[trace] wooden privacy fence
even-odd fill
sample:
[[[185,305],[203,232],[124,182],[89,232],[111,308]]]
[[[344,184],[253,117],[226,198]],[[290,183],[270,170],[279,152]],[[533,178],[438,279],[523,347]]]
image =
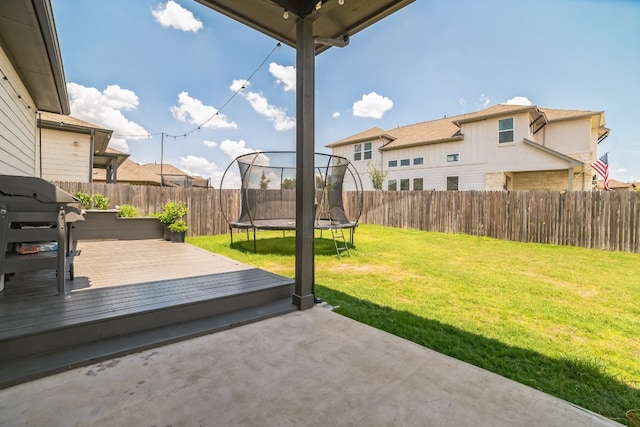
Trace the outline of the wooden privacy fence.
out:
[[[577,246],[607,250],[640,253],[640,192],[528,192],[434,191],[408,192],[370,191],[363,194],[361,223],[448,233],[461,233],[515,241]],[[223,212],[232,220],[239,219],[241,190],[221,190],[194,188],[187,189],[117,184],[98,184],[58,182],[58,186],[72,195],[79,191],[90,194],[102,194],[110,198],[110,206],[128,204],[138,207],[145,215],[159,212],[165,202],[184,202],[190,208],[187,220],[189,227],[188,235],[212,235],[228,233],[228,227]],[[354,192],[344,192],[345,211],[350,215],[359,209],[359,195]]]

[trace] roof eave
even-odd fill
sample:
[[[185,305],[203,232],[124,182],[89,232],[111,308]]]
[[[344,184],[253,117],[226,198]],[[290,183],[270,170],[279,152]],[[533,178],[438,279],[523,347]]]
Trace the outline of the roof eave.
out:
[[[524,138],[523,141],[524,143],[537,149],[553,156],[559,158],[568,162],[570,167],[577,167],[585,165],[585,163],[564,154],[537,143],[526,138]]]
[[[453,123],[457,125],[462,124],[485,120],[498,117],[507,116],[515,114],[538,110],[537,106],[523,106],[520,108],[516,108],[509,110],[487,114],[483,115],[460,119],[453,121]]]
[[[0,2],[0,38],[3,42],[3,46],[15,69],[34,102],[37,110],[46,111],[68,115],[70,110],[62,61],[50,0],[27,0],[29,1]]]
[[[380,151],[389,151],[397,149],[408,148],[418,146],[429,145],[450,142],[454,142],[459,141],[464,139],[464,135],[460,134],[453,137],[444,138],[425,141],[422,141],[405,144],[390,147],[386,146],[380,148]]]

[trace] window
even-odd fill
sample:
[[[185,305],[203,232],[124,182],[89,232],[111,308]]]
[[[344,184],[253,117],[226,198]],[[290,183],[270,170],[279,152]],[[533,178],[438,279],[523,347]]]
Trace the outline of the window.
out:
[[[413,190],[416,191],[422,191],[423,189],[423,178],[414,178],[413,181]]]
[[[354,144],[354,161],[366,160],[370,160],[372,157],[372,142],[367,142],[363,144]]]
[[[400,182],[400,190],[404,191],[408,191],[409,189],[410,180],[408,179],[401,179]]]
[[[422,157],[418,157],[420,158],[414,158],[413,161],[413,165],[420,165],[424,164],[424,158]]]
[[[402,166],[409,166],[410,164],[410,159],[401,159],[400,164]]]
[[[388,167],[397,167],[398,163],[397,160],[390,160],[388,163]]]
[[[509,143],[514,142],[514,118],[508,118],[506,119],[501,119],[498,121],[499,129],[499,143]]]
[[[459,160],[459,153],[455,153],[451,154],[447,154],[446,157],[446,161],[449,162],[458,162]]]
[[[364,159],[366,160],[370,160],[372,157],[372,143],[370,142],[366,142],[364,145]]]
[[[396,191],[397,189],[397,181],[395,180],[389,180],[388,183],[388,191]]]
[[[447,182],[447,191],[457,191],[459,187],[459,177],[457,176],[450,176],[446,178]]]

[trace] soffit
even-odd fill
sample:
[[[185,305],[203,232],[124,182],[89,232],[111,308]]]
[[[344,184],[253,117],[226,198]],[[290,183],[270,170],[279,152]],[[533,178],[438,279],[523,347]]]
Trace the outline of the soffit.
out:
[[[69,114],[69,107],[61,56],[50,1],[45,0],[8,1],[4,0],[0,2],[0,40],[3,49],[11,61],[14,68],[19,75],[34,101],[38,110]]]
[[[344,5],[339,5],[338,0],[195,0],[200,3],[229,17],[245,24],[292,47],[296,48],[296,18],[307,18],[313,21],[313,36],[332,39],[341,39],[345,36],[351,36],[409,4],[415,0],[344,0]],[[316,44],[315,51],[317,55],[330,47],[329,46]],[[289,19],[282,18],[285,8],[289,14]],[[320,2],[320,9],[315,8]]]

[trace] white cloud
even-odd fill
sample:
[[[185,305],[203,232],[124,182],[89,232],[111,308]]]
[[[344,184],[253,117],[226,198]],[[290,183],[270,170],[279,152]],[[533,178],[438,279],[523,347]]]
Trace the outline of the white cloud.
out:
[[[221,113],[214,107],[204,105],[200,100],[190,97],[188,92],[181,92],[178,96],[178,100],[179,106],[171,106],[170,110],[175,118],[183,122],[187,122],[205,128],[210,128],[214,129],[223,128],[237,128],[236,122],[228,121],[225,115]]]
[[[204,27],[201,21],[194,17],[192,12],[184,8],[172,0],[170,0],[165,4],[160,4],[156,9],[151,12],[153,16],[162,27],[170,27],[187,32],[187,31],[196,32]]]
[[[218,146],[217,142],[206,140],[204,140],[203,143],[206,146],[212,148],[216,148]]]
[[[625,173],[627,172],[627,168],[623,168],[625,167],[621,168],[620,168],[615,171],[618,173]]]
[[[393,107],[393,101],[386,97],[379,95],[375,92],[371,92],[362,96],[361,100],[357,101],[353,104],[353,116],[359,117],[382,118],[385,112],[389,110]]]
[[[341,113],[339,112],[334,112],[332,115],[333,118],[337,118],[341,116]]]
[[[479,99],[480,105],[484,108],[488,107],[490,104],[490,99],[483,93],[481,93]]]
[[[276,80],[276,84],[283,84],[285,92],[290,91],[296,91],[296,68],[292,66],[284,66],[274,63],[269,63],[269,71]]]
[[[463,98],[461,98],[457,101],[460,106],[462,110],[462,112],[466,112],[467,110],[467,103],[465,99]]]
[[[286,114],[286,110],[269,104],[267,98],[259,93],[245,90],[250,86],[248,82],[241,80],[234,80],[230,86],[230,90],[237,92],[247,100],[254,110],[254,111],[272,121],[275,129],[279,131],[286,131],[295,128],[295,119]]]
[[[221,142],[219,146],[221,151],[228,155],[231,160],[232,160],[241,155],[257,151],[253,149],[246,147],[246,142],[243,140],[235,141],[227,139]]]
[[[217,164],[206,159],[207,158],[190,155],[179,158],[178,165],[184,172],[192,176],[197,175],[206,179],[211,178],[211,185],[214,187],[219,188],[220,181],[224,172],[224,171],[219,168]]]
[[[518,96],[516,96],[506,101],[505,104],[512,105],[519,105],[528,106],[533,105],[531,101],[526,97]]]
[[[125,152],[130,151],[126,139],[137,140],[149,138],[149,133],[140,125],[127,119],[121,110],[128,111],[136,109],[139,103],[137,95],[132,91],[121,88],[117,85],[111,85],[101,92],[97,89],[92,87],[87,87],[71,82],[67,86],[70,102],[71,115],[77,118],[113,131],[109,147]]]

